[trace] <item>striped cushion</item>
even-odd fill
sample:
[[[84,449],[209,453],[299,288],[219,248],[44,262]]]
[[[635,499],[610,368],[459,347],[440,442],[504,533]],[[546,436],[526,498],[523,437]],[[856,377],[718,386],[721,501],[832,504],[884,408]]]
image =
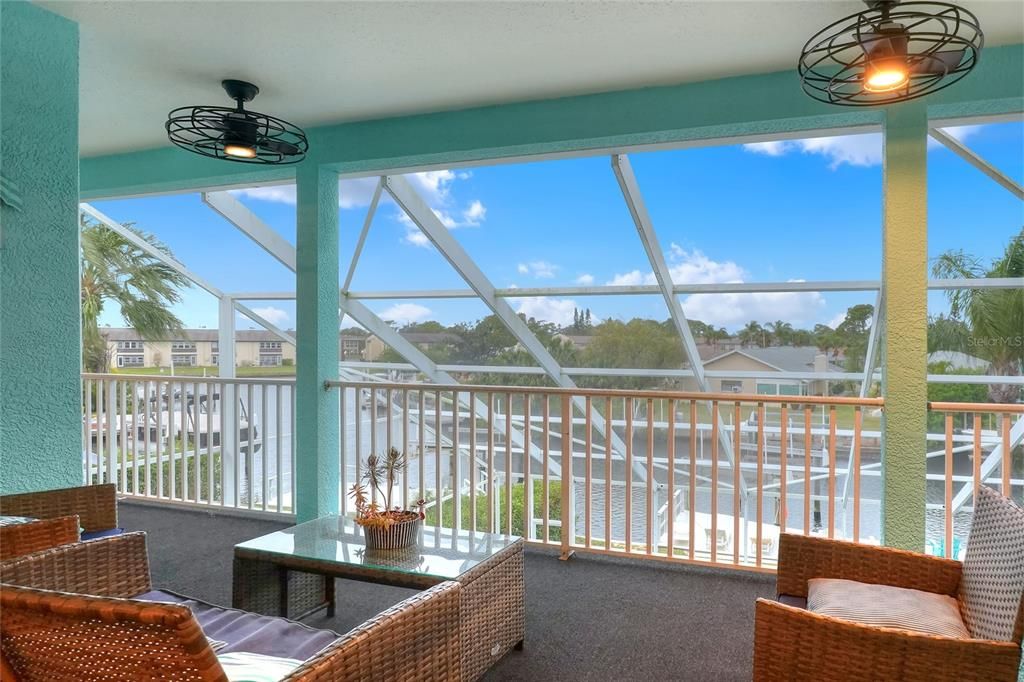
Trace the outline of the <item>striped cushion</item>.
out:
[[[1013,502],[983,485],[978,491],[963,567],[960,589],[960,598],[964,621],[974,638],[1012,642],[1014,629],[1024,592],[1024,511]]]
[[[971,638],[960,616],[957,600],[953,597],[918,590],[839,579],[809,579],[808,584],[808,609],[814,612],[868,625],[888,627],[956,638]]]

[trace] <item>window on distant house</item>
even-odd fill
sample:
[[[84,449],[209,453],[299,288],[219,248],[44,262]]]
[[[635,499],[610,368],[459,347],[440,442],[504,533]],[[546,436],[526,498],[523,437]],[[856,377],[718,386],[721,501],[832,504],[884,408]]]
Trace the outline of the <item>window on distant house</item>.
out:
[[[196,351],[196,346],[195,342],[187,341],[175,341],[171,343],[171,347],[172,351]]]
[[[138,367],[144,365],[144,355],[118,355],[117,360],[117,367]]]
[[[279,353],[278,355],[261,355],[260,360],[260,366],[280,366],[282,363],[282,357]]]
[[[742,381],[734,380],[722,380],[722,391],[726,393],[741,393],[743,389],[743,385]]]
[[[136,350],[143,350],[143,342],[138,340],[130,340],[126,341],[117,341],[117,348],[119,351]]]
[[[259,349],[262,354],[263,353],[280,352],[282,347],[281,342],[279,341],[270,341],[268,342],[259,342]]]
[[[172,354],[172,364],[179,366],[196,366],[196,356],[191,354]]]

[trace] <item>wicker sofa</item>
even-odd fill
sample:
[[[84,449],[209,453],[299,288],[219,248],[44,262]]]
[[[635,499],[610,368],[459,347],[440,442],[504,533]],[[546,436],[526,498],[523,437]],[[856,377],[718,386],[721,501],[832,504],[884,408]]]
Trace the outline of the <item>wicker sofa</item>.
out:
[[[80,538],[80,528],[78,515],[39,520],[0,527],[0,561],[4,561],[58,546],[78,542]]]
[[[103,484],[7,495],[0,496],[0,515],[31,517],[38,519],[49,519],[74,515],[78,515],[82,533],[82,539],[89,539],[119,533],[116,491],[116,484]]]
[[[57,547],[0,564],[0,648],[4,680],[53,682],[122,679],[165,679],[221,682],[227,678],[211,645],[217,622],[262,619],[278,648],[298,634],[307,650],[312,642],[327,643],[307,656],[288,656],[305,661],[285,678],[288,682],[331,680],[449,680],[461,677],[459,626],[460,584],[444,582],[404,601],[341,636],[287,620],[216,607],[165,592],[152,591],[144,532],[127,534]],[[217,610],[201,628],[203,607]],[[144,600],[178,598],[189,605]],[[221,653],[240,644],[225,640]]]
[[[1017,681],[1024,624],[1024,511],[995,492],[982,488],[976,507],[965,563],[898,549],[789,534],[781,535],[777,583],[778,600],[758,599],[755,612],[754,680],[762,681],[787,680],[894,680],[931,682],[960,680]],[[893,627],[883,627],[814,612],[806,608],[809,580],[831,578],[911,589],[955,598],[971,638],[956,638]],[[985,595],[983,609],[991,609],[981,620],[965,617],[974,609],[979,587]],[[1004,635],[997,639],[982,634],[997,620]],[[980,580],[975,567],[982,565]]]

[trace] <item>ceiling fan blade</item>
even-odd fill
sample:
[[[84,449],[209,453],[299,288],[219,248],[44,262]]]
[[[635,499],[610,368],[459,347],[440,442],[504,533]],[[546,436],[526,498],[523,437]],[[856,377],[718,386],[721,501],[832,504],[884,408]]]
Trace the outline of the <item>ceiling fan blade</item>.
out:
[[[268,138],[261,138],[257,144],[258,147],[262,148],[274,153],[278,153],[286,156],[298,154],[300,150],[298,146],[294,144],[280,140]]]
[[[906,55],[908,43],[907,34],[900,32],[880,33],[872,32],[870,33],[862,33],[859,37],[860,45],[867,57],[871,59]]]
[[[942,51],[933,53],[916,61],[911,70],[914,74],[942,74],[955,69],[961,64],[966,50],[960,50]]]

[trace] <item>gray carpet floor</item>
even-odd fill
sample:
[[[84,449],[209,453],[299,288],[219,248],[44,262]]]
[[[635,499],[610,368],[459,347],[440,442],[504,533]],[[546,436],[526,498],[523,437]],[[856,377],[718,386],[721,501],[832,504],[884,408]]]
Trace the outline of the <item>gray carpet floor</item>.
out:
[[[566,562],[545,551],[526,550],[525,574],[527,597],[527,630],[525,651],[511,652],[486,675],[485,680],[750,680],[751,671],[754,600],[760,596],[770,596],[775,588],[773,578],[750,573],[719,571],[653,562],[578,555]],[[230,604],[233,544],[285,527],[278,522],[122,503],[120,507],[120,522],[126,529],[147,531],[153,584],[219,604]],[[344,632],[413,593],[408,590],[339,579],[337,586],[338,606],[336,617],[313,616],[305,621],[308,625]]]

